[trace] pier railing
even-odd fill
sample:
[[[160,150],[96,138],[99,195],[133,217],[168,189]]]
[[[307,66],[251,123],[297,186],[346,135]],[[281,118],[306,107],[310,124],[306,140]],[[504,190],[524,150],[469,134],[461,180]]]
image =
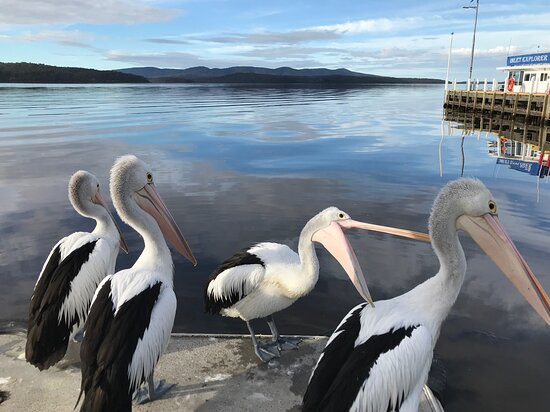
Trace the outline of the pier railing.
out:
[[[445,85],[445,90],[469,90],[473,91],[477,90],[488,91],[504,91],[505,86],[504,82],[500,82],[496,79],[489,80],[485,78],[482,82],[480,79],[468,80],[465,82],[459,82],[458,83],[456,79],[451,82]]]

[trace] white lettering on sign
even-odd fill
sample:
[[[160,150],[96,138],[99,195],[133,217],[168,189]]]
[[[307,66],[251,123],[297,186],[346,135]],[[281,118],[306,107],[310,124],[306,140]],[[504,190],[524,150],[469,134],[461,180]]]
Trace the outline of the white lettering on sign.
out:
[[[525,55],[519,56],[512,56],[508,58],[508,65],[527,64],[541,64],[550,63],[550,53],[544,53],[542,54]]]

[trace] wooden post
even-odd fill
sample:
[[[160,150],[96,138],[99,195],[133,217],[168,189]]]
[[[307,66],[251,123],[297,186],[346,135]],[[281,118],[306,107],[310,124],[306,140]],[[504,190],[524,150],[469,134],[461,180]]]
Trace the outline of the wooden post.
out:
[[[543,107],[541,115],[541,126],[543,125],[545,121],[550,119],[550,106],[549,102],[550,94],[547,93],[545,96],[544,101]]]
[[[527,123],[530,116],[531,106],[531,100],[533,95],[529,93],[527,107],[525,117],[525,123]]]

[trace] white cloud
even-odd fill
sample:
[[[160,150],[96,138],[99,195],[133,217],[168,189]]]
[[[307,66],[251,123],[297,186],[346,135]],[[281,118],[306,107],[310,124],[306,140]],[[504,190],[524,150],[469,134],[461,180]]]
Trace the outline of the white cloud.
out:
[[[93,33],[83,32],[76,30],[71,31],[57,30],[43,30],[45,31],[33,32],[26,32],[15,35],[4,35],[0,36],[0,41],[32,42],[39,42],[48,41],[53,42],[67,46],[82,48],[91,50],[100,51],[90,44],[94,41],[96,36]]]
[[[519,48],[516,46],[496,46],[496,47],[484,49],[475,48],[475,57],[488,57],[505,56],[513,54],[519,53]],[[457,48],[452,51],[453,56],[466,57],[470,57],[471,53],[471,48]]]
[[[224,34],[217,36],[191,37],[192,40],[219,43],[237,43],[260,44],[295,44],[303,42],[329,40],[336,39],[342,36],[340,34],[330,30],[318,29],[300,29],[296,30],[282,32],[262,31],[247,33],[238,33]]]
[[[182,14],[181,10],[159,8],[149,5],[147,1],[139,0],[130,1],[126,0],[73,0],[69,1],[63,0],[2,0],[0,16],[0,24],[12,25],[17,24],[43,24],[66,23],[90,23],[95,24],[118,23],[137,23],[165,21]]]
[[[386,18],[359,20],[338,24],[313,27],[312,30],[326,31],[330,31],[343,34],[374,33],[379,32],[400,31],[398,30],[408,29],[422,25],[424,20],[419,17],[408,17],[404,18],[393,18],[395,19]]]

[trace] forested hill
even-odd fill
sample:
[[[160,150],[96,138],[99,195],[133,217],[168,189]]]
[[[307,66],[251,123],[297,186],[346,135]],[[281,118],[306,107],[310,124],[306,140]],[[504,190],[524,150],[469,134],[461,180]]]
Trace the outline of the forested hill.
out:
[[[71,67],[60,67],[41,64],[27,63],[0,63],[0,83],[148,83],[149,81],[144,77],[137,75],[108,70],[104,71],[90,69]]]
[[[139,75],[147,78],[150,82],[159,83],[220,83],[295,84],[342,85],[396,84],[434,84],[443,83],[444,80],[424,78],[399,78],[354,72],[343,68],[339,69],[328,69],[324,68],[310,69],[296,69],[289,67],[282,67],[274,69],[250,66],[237,66],[225,68],[210,68],[201,66],[184,69],[166,69],[154,67],[138,67],[119,69],[120,72]]]

